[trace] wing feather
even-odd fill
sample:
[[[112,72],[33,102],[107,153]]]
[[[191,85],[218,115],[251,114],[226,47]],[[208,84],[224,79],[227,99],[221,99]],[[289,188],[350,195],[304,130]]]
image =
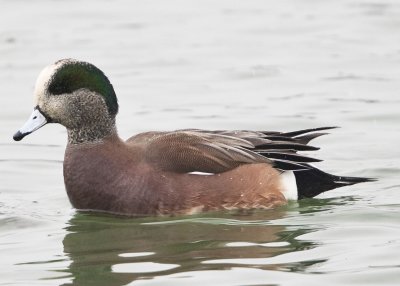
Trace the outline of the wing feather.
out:
[[[296,170],[309,168],[308,163],[322,161],[308,156],[296,154],[300,151],[312,151],[320,149],[308,144],[311,140],[325,134],[316,131],[328,130],[335,127],[321,127],[290,132],[260,131],[237,130],[231,131],[220,130],[212,131],[196,129],[179,130],[170,132],[150,132],[140,134],[128,139],[128,143],[140,146],[144,151],[144,159],[158,168],[167,171],[182,173],[198,172],[213,173],[218,173],[231,170],[243,164],[262,163],[270,164],[280,170]]]

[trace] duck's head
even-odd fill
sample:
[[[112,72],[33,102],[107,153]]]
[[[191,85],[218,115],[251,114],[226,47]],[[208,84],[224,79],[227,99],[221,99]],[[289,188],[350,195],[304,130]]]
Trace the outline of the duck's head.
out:
[[[17,131],[13,137],[14,140],[18,141],[48,123],[58,123],[63,125],[67,128],[69,136],[69,141],[75,141],[79,142],[96,140],[107,135],[107,132],[113,132],[115,128],[115,117],[118,111],[118,105],[117,98],[112,85],[108,79],[100,69],[89,63],[70,59],[64,59],[44,68],[37,79],[34,92],[34,109],[28,121]]]

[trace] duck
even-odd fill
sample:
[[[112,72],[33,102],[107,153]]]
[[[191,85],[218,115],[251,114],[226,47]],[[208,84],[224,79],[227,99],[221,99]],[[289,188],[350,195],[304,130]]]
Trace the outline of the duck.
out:
[[[119,106],[113,86],[107,76],[93,64],[73,59],[62,59],[45,67],[38,76],[34,90],[34,109],[27,122],[14,134],[13,138],[16,142],[47,124],[56,123],[63,125],[67,129],[68,139],[63,164],[63,173],[66,192],[73,207],[80,211],[97,212],[131,216],[186,215],[212,211],[270,209],[285,205],[290,201],[312,198],[331,189],[374,180],[369,178],[332,175],[317,168],[312,164],[322,160],[304,155],[301,151],[314,151],[320,148],[308,144],[311,140],[326,134],[326,131],[337,127],[320,127],[287,132],[270,131],[189,129],[170,131],[151,131],[134,135],[126,140],[120,138],[115,124]]]

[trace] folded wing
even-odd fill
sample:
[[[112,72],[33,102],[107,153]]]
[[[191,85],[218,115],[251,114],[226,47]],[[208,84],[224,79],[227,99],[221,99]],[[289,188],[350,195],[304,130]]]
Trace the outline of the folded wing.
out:
[[[321,161],[310,157],[297,154],[298,151],[309,151],[318,150],[319,148],[308,145],[309,141],[319,136],[326,134],[318,131],[331,129],[335,127],[325,127],[284,133],[267,131],[211,131],[194,129],[169,132],[155,132],[143,133],[130,138],[127,143],[141,145],[144,150],[145,160],[163,170],[180,173],[200,172],[211,173],[219,173],[231,170],[243,164],[265,163],[281,170],[299,170],[311,168],[307,163]]]

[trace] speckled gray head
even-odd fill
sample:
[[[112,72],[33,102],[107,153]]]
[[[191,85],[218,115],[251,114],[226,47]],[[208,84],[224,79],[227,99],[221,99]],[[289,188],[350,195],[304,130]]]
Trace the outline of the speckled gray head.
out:
[[[63,125],[68,129],[69,135],[69,139],[74,140],[83,141],[89,139],[96,139],[100,136],[106,134],[94,134],[95,130],[94,126],[97,125],[98,132],[105,132],[110,129],[114,129],[115,117],[118,111],[118,105],[117,98],[112,85],[108,79],[100,69],[89,63],[70,59],[64,59],[44,68],[39,75],[35,85],[34,96],[34,101],[35,107],[29,119],[22,128],[17,131],[13,137],[16,142],[48,123],[59,123]],[[83,138],[85,134],[91,138]]]

